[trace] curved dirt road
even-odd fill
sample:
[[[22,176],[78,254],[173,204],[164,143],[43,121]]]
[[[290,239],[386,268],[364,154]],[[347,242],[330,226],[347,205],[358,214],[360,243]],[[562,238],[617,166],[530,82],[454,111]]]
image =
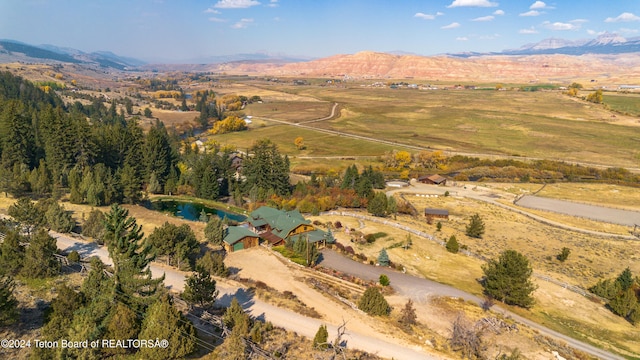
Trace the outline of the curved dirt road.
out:
[[[215,303],[228,306],[233,297],[237,297],[246,311],[259,319],[269,321],[275,325],[300,334],[309,338],[313,338],[320,325],[325,324],[329,332],[329,339],[334,338],[337,333],[337,326],[333,324],[327,324],[320,320],[309,318],[288,310],[282,309],[253,298],[243,289],[221,281],[216,286],[220,292],[219,298]],[[348,347],[359,349],[384,358],[409,359],[422,359],[431,360],[442,359],[442,357],[426,353],[417,348],[411,348],[370,336],[350,331],[347,323],[347,332],[344,337]],[[50,232],[50,235],[56,239],[58,248],[66,252],[76,250],[83,257],[97,256],[106,264],[111,264],[107,249],[92,242],[84,242],[59,233]],[[154,278],[165,275],[164,285],[171,290],[179,292],[184,290],[184,283],[187,273],[153,262],[150,266]]]

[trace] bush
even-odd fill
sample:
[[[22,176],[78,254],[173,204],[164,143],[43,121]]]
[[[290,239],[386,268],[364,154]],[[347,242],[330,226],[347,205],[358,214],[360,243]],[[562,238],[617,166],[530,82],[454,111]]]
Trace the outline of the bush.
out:
[[[366,313],[370,315],[381,316],[388,316],[391,310],[390,306],[384,297],[381,293],[378,288],[374,287],[369,287],[365,292],[360,300],[358,304],[358,308]]]
[[[454,253],[458,253],[459,249],[459,245],[455,236],[453,234],[449,239],[446,244],[446,248],[448,252]]]
[[[387,275],[383,274],[381,274],[379,278],[379,281],[380,285],[385,286],[385,287],[390,285],[390,281]]]
[[[337,229],[341,229],[342,227],[342,225],[340,221],[336,221],[334,224],[335,228]]]
[[[564,262],[568,257],[570,253],[570,249],[566,247],[563,247],[560,254],[559,253],[556,257],[559,261]]]
[[[476,238],[481,238],[485,231],[485,226],[483,221],[479,214],[474,214],[471,218],[469,224],[466,228],[466,234],[471,237]]]
[[[501,253],[497,260],[493,259],[486,264],[482,266],[485,277],[483,283],[486,294],[494,299],[505,302],[507,304],[520,306],[526,308],[532,307],[534,300],[531,294],[536,288],[531,279],[532,269],[528,260],[525,256],[514,250],[507,250]]]
[[[68,254],[67,258],[70,263],[78,263],[80,260],[80,256],[79,254],[75,249]]]
[[[377,260],[380,266],[389,266],[390,262],[389,256],[388,255],[386,251],[387,250],[383,248],[380,252]]]

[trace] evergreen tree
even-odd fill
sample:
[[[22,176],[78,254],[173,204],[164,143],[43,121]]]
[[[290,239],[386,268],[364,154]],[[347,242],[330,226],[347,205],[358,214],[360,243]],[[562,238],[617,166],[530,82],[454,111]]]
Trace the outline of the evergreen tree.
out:
[[[451,236],[447,242],[446,244],[446,248],[448,252],[454,253],[458,253],[459,249],[459,243],[458,243],[456,238],[455,235],[451,235]]]
[[[162,193],[162,187],[159,182],[158,179],[157,175],[153,172],[152,172],[147,186],[147,190],[149,193],[156,194]]]
[[[114,203],[110,212],[106,215],[104,241],[108,248],[109,254],[113,262],[114,296],[130,307],[135,311],[143,311],[148,305],[156,301],[165,276],[157,279],[152,279],[149,263],[154,259],[152,248],[146,241],[142,241],[143,235],[141,228],[134,218],[128,216],[128,211]]]
[[[112,278],[107,276],[104,272],[106,267],[98,257],[92,257],[90,261],[90,270],[81,287],[81,291],[87,299],[95,299],[104,296],[110,296],[110,300],[112,300],[114,282]]]
[[[383,248],[379,253],[377,260],[379,265],[382,266],[389,266],[390,262],[390,261],[389,257],[385,248]]]
[[[358,304],[358,308],[366,313],[370,315],[381,316],[388,316],[391,310],[389,305],[384,297],[380,292],[378,288],[374,287],[369,287],[365,292],[361,298]]]
[[[142,358],[153,359],[174,359],[183,358],[192,353],[196,350],[197,340],[197,336],[196,331],[192,323],[179,312],[171,303],[168,297],[165,296],[151,305],[146,313],[139,336],[142,339],[166,339],[168,342],[168,348],[156,347],[152,348],[148,347],[144,347],[139,350],[137,354]]]
[[[167,263],[170,265],[175,265],[179,267],[184,263],[189,264],[191,259],[194,258],[198,250],[198,242],[191,228],[186,223],[178,227],[166,221],[161,227],[154,229],[153,233],[147,238],[147,241],[157,255],[167,255]]]
[[[65,210],[64,206],[59,205],[57,201],[52,201],[47,210],[45,214],[45,218],[47,223],[51,229],[57,232],[61,232],[66,233],[70,232],[74,229],[75,225],[75,221],[69,212]]]
[[[622,291],[625,291],[631,287],[632,287],[635,281],[629,267],[628,267],[616,278],[616,282],[621,286]]]
[[[224,221],[217,216],[211,216],[204,230],[204,235],[206,240],[210,243],[214,245],[222,245],[223,240],[225,233]]]
[[[125,166],[119,170],[120,184],[122,188],[123,201],[129,204],[133,204],[137,203],[141,200],[142,196],[141,189],[141,182],[136,174],[135,169],[128,164],[125,164]]]
[[[385,286],[385,287],[390,285],[390,281],[387,275],[385,274],[381,274],[379,277],[379,281],[380,285]]]
[[[15,285],[11,277],[0,276],[0,328],[12,324],[18,320],[19,316],[19,312],[17,307],[18,303],[13,293]]]
[[[638,298],[636,297],[636,293],[633,289],[629,288],[624,290],[610,301],[608,304],[609,308],[616,314],[624,318],[628,319],[633,312],[637,310],[639,306],[638,302]]]
[[[315,335],[313,341],[313,347],[315,348],[324,350],[328,348],[328,333],[326,325],[321,325]]]
[[[102,245],[104,232],[105,225],[104,227],[105,216],[103,212],[97,209],[92,209],[87,219],[82,226],[82,234],[85,236],[91,237],[95,239],[95,241]]]
[[[229,269],[225,266],[224,262],[224,258],[222,254],[217,252],[207,251],[202,257],[197,260],[196,265],[197,267],[200,266],[207,270],[211,274],[216,276],[225,277],[229,276]]]
[[[24,265],[22,269],[22,273],[25,277],[34,278],[43,278],[53,276],[58,274],[60,270],[60,264],[53,256],[57,251],[56,240],[49,235],[45,229],[39,229],[31,238],[30,244],[25,251]]]
[[[290,184],[289,180],[290,166],[288,157],[280,155],[276,145],[268,139],[263,139],[256,142],[249,151],[254,155],[245,160],[243,172],[247,178],[246,183],[248,188],[255,186],[260,189],[265,193],[271,190],[274,194],[282,196],[290,194]],[[261,196],[261,201],[265,198]]]
[[[466,234],[471,237],[477,238],[481,238],[485,231],[485,226],[483,221],[479,214],[474,214],[471,218],[469,223],[466,228]]]
[[[367,211],[375,216],[384,217],[387,213],[387,204],[388,200],[386,194],[383,192],[377,192],[369,202],[367,207]]]
[[[196,273],[189,276],[186,280],[185,288],[181,298],[190,303],[197,303],[202,307],[208,306],[212,305],[217,297],[218,293],[216,289],[216,281],[212,279],[209,272],[203,266],[196,266]]]
[[[0,245],[0,275],[6,274],[7,275],[16,275],[22,268],[24,261],[24,257],[25,251],[24,247],[20,245],[20,242],[27,242],[27,240],[16,231],[7,231],[4,241]]]
[[[483,283],[486,293],[493,298],[511,305],[515,305],[527,308],[531,307],[535,301],[531,295],[536,288],[530,278],[533,271],[527,258],[518,252],[513,250],[506,250],[501,253],[498,260],[492,259],[486,264],[482,266],[485,277]]]
[[[45,220],[44,213],[28,198],[24,197],[19,199],[13,204],[8,208],[8,214],[12,217],[17,221],[23,224],[28,226],[28,232],[30,233],[34,227],[35,228],[44,224]]]
[[[155,125],[151,127],[148,133],[144,144],[143,151],[144,175],[147,183],[152,173],[155,173],[162,187],[167,179],[171,169],[174,165],[175,160],[174,153],[167,130],[162,122],[156,121]]]
[[[236,297],[234,297],[231,302],[230,306],[226,310],[223,316],[223,322],[227,327],[237,331],[238,334],[243,337],[247,335],[249,330],[250,324],[250,320],[249,316],[245,313],[243,309],[239,303]]]
[[[348,167],[345,171],[342,182],[340,188],[343,189],[355,189],[358,182],[359,177],[359,173],[354,163],[352,166]]]
[[[116,302],[111,308],[111,310],[105,321],[105,339],[136,339],[140,330],[140,325],[138,321],[138,316],[127,306],[120,302]],[[103,350],[109,354],[123,354],[127,353],[127,349],[123,348],[107,348]]]

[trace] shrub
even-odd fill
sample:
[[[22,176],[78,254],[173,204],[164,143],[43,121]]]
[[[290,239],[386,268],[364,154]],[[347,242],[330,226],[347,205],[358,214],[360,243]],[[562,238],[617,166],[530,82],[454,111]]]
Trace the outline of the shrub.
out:
[[[508,304],[528,308],[533,305],[534,300],[531,294],[536,288],[531,279],[532,269],[528,260],[525,256],[514,250],[507,250],[501,253],[497,260],[493,259],[486,264],[482,266],[485,277],[483,283],[486,294],[497,300],[502,301]]]
[[[388,316],[391,310],[390,306],[384,297],[381,293],[378,288],[374,287],[369,287],[365,292],[360,300],[358,304],[358,308],[366,313],[370,315],[383,316]]]
[[[564,262],[568,257],[570,253],[570,249],[566,247],[563,247],[560,254],[559,253],[556,257],[559,261]]]
[[[377,260],[380,266],[389,266],[390,262],[389,256],[388,255],[386,251],[387,250],[383,248],[380,252]]]
[[[466,228],[466,234],[471,237],[477,238],[481,238],[485,231],[485,226],[483,221],[479,214],[474,214],[471,218],[469,223],[467,227]]]
[[[446,248],[448,252],[454,253],[458,253],[459,249],[459,244],[456,238],[453,234],[449,239],[446,244]]]
[[[386,286],[385,287],[390,285],[390,281],[387,275],[383,274],[381,274],[379,278],[379,282],[382,286]]]

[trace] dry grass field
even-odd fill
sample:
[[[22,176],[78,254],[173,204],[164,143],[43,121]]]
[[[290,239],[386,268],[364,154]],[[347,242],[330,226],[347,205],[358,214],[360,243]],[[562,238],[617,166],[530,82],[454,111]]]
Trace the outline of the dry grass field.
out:
[[[272,101],[260,103],[253,103],[246,107],[245,112],[248,115],[276,119],[296,123],[323,118],[330,115],[333,104],[331,103],[316,101]]]

